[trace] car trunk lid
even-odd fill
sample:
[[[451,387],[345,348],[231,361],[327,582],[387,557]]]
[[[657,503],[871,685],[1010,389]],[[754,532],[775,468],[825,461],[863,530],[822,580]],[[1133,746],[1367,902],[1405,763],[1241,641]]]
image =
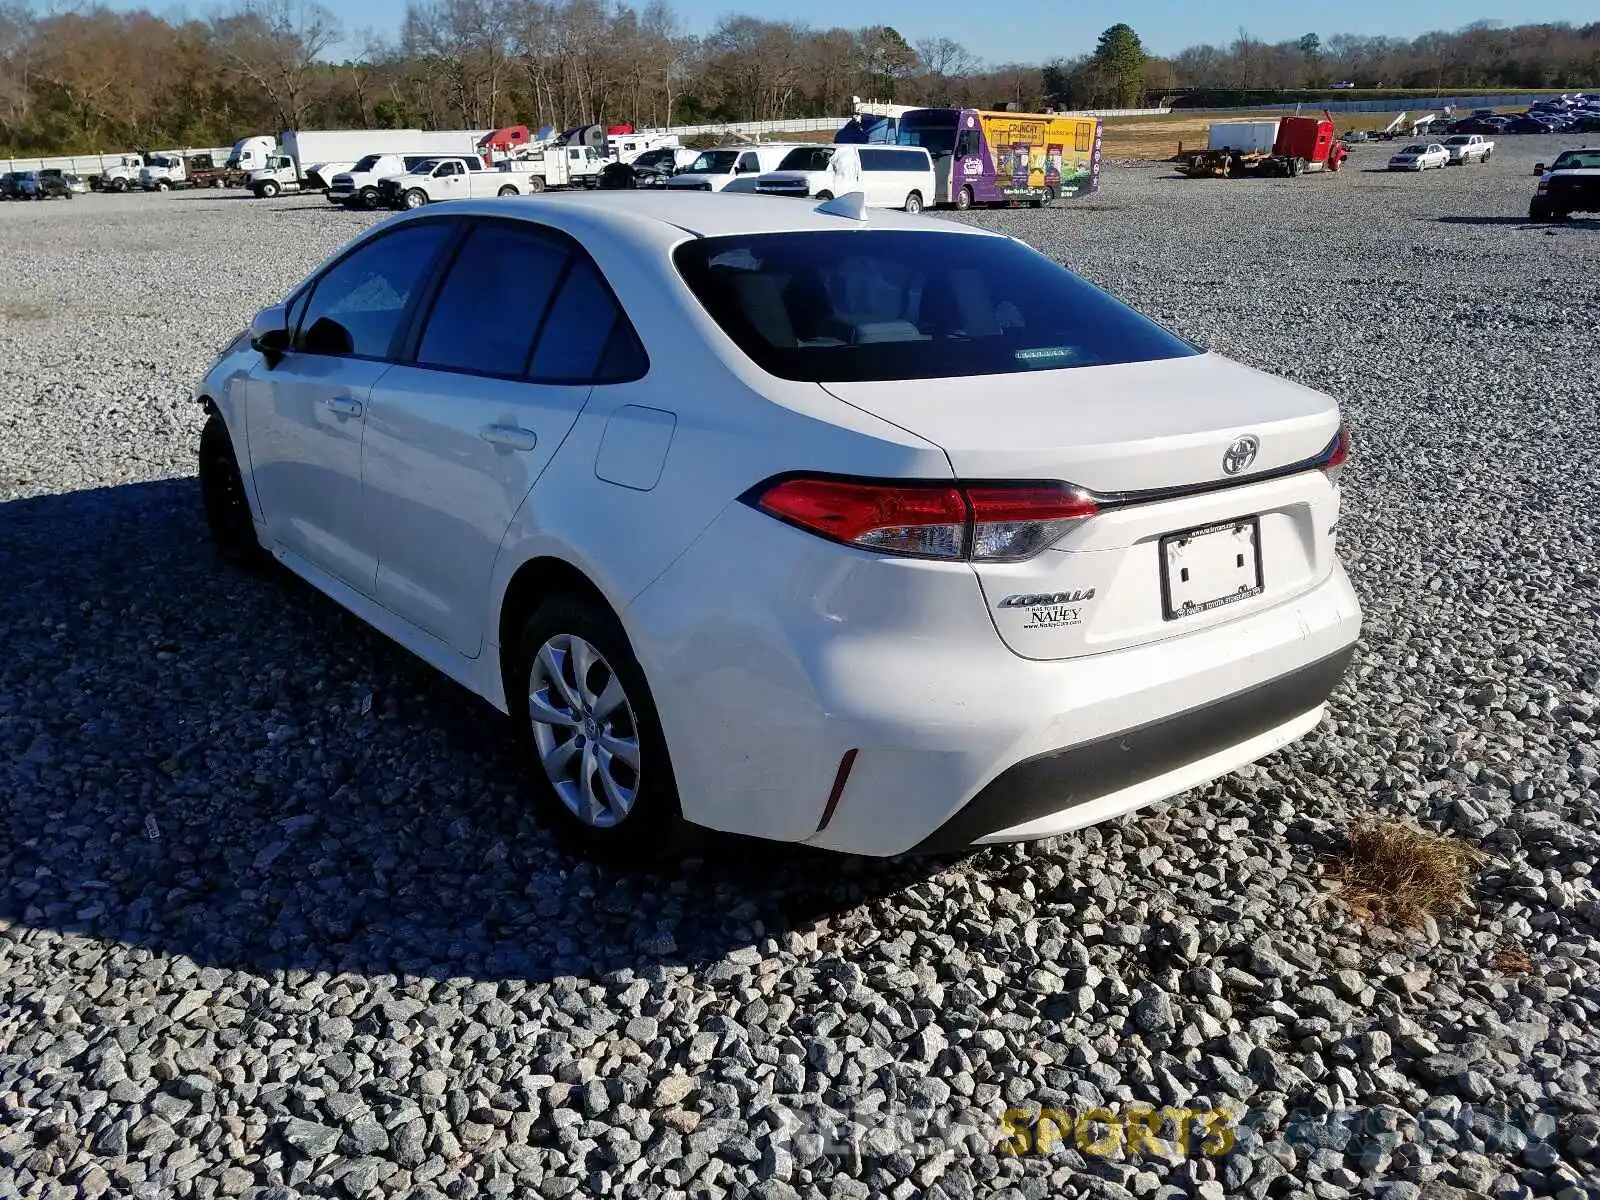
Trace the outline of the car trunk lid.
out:
[[[1051,548],[1019,563],[977,560],[973,564],[1000,637],[1019,655],[1047,660],[1108,651],[1212,627],[1290,600],[1315,586],[1331,572],[1338,491],[1319,469],[1299,469],[1330,446],[1340,427],[1334,401],[1310,389],[1210,355],[1141,363],[977,378],[825,384],[830,394],[941,446],[958,479],[969,482],[1064,481],[1089,490],[1102,501],[1101,512],[1071,526]]]

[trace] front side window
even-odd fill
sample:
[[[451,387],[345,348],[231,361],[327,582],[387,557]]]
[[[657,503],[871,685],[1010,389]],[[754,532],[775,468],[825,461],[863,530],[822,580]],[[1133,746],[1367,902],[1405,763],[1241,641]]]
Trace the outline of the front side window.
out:
[[[503,224],[489,223],[477,226],[469,236],[439,292],[417,351],[418,366],[515,376],[525,374],[536,333],[570,254],[567,248],[551,238]]]
[[[726,174],[731,172],[739,154],[735,151],[720,150],[705,152],[699,155],[684,173]]]
[[[746,153],[740,158],[738,169],[741,173],[755,172],[760,170],[758,157],[752,153]]]
[[[813,231],[694,239],[677,248],[673,258],[684,280],[718,325],[760,368],[783,378],[815,382],[872,381],[971,376],[1128,363],[1192,355],[1197,350],[1053,261],[1010,239],[952,233],[885,231]]]
[[[407,225],[362,245],[325,272],[316,283],[300,324],[296,348],[308,353],[383,358],[388,356],[412,299],[438,253],[450,238],[454,227],[445,221],[431,221]]]
[[[785,171],[819,171],[826,170],[833,155],[833,147],[803,147],[790,151],[780,162],[776,170]]]

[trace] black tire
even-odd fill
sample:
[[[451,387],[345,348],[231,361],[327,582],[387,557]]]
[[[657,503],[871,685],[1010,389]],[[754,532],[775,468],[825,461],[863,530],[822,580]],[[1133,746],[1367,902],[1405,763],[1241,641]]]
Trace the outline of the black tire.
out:
[[[259,197],[268,199],[275,198],[281,191],[280,185],[276,181],[268,180],[259,185],[256,190]]]
[[[253,569],[260,567],[267,557],[257,537],[247,497],[229,433],[221,417],[212,413],[203,428],[199,452],[199,477],[204,511],[215,548],[221,557],[238,566]]]
[[[908,194],[904,207],[904,211],[913,215],[921,213],[923,209],[923,203],[921,194],[917,190]]]
[[[517,188],[511,185],[505,185],[498,189],[497,195],[502,198],[509,197],[513,197],[519,195]]]
[[[534,175],[529,177],[529,190],[531,194],[538,194],[546,191],[546,182],[542,176]]]
[[[587,858],[643,866],[668,856],[684,847],[690,831],[683,818],[665,737],[645,676],[618,619],[599,602],[575,595],[558,594],[542,602],[522,627],[507,689],[508,707],[527,760],[527,772],[539,815],[569,849]],[[537,653],[551,638],[580,637],[598,651],[623,687],[639,747],[639,770],[634,776],[635,798],[625,817],[604,828],[581,820],[561,799],[541,763],[529,710],[529,697]],[[577,741],[584,735],[578,730],[569,740]]]
[[[822,202],[827,202],[835,198],[830,191],[822,190],[817,193],[815,198]]]
[[[1052,185],[1045,185],[1045,191],[1044,204],[1047,206],[1053,205],[1059,197],[1056,188]]]
[[[374,187],[369,186],[361,189],[358,194],[360,207],[369,210],[376,210],[379,206],[380,200],[378,190]]]
[[[426,192],[419,188],[414,188],[406,191],[402,197],[402,207],[408,210],[414,210],[425,206],[430,202]]]
[[[1535,222],[1544,222],[1552,219],[1552,211],[1546,201],[1535,199],[1530,202],[1528,216],[1529,220]]]
[[[972,189],[968,186],[963,186],[956,195],[955,206],[959,211],[966,211],[971,209],[974,199]]]
[[[121,178],[116,178],[111,183],[110,188],[113,192],[122,193],[126,191],[128,187],[127,181]]]

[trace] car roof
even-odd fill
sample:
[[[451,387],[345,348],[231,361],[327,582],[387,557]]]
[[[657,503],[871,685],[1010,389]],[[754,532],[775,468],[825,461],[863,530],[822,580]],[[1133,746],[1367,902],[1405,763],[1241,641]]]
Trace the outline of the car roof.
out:
[[[895,210],[867,209],[864,222],[818,211],[820,205],[792,198],[668,189],[621,190],[548,193],[536,196],[451,202],[449,212],[465,215],[511,217],[544,223],[576,233],[598,232],[608,226],[668,246],[681,242],[685,234],[704,237],[792,232],[884,228],[917,229],[959,236],[1000,236],[990,232],[944,219],[913,216]]]

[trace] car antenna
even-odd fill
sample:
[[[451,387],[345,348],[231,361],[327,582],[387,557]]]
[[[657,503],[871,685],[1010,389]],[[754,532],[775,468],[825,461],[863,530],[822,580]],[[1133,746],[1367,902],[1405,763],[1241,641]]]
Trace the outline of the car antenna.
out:
[[[864,191],[853,191],[831,199],[817,206],[815,210],[819,214],[834,215],[860,222],[866,222],[866,204]]]

